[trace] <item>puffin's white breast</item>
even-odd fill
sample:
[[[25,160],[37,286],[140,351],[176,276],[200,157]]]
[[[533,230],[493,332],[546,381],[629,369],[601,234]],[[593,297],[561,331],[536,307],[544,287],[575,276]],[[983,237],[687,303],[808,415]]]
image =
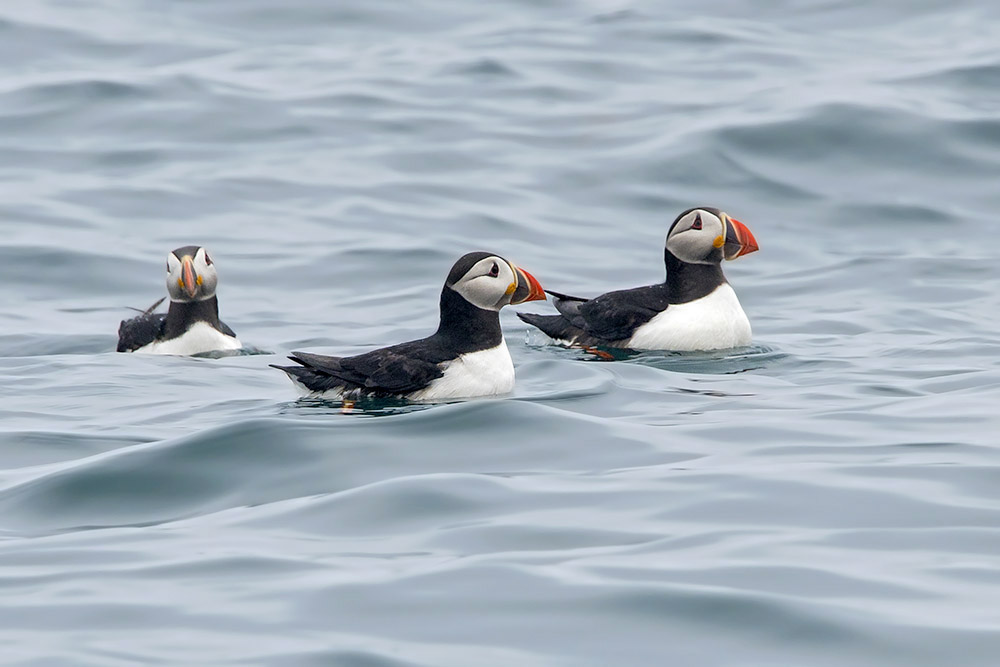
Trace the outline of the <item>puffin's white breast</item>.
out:
[[[724,349],[748,345],[751,341],[751,326],[732,287],[724,282],[708,295],[688,303],[672,305],[638,328],[628,342],[628,347],[639,350],[659,350],[690,351]]]
[[[442,376],[434,380],[425,388],[409,395],[411,400],[436,400],[505,394],[513,390],[515,381],[514,366],[505,342],[502,338],[500,344],[493,348],[464,354],[447,363]]]
[[[135,350],[140,353],[186,356],[216,351],[226,351],[242,349],[242,345],[238,338],[226,335],[204,322],[196,322],[183,334],[175,338],[163,341],[155,341]]]

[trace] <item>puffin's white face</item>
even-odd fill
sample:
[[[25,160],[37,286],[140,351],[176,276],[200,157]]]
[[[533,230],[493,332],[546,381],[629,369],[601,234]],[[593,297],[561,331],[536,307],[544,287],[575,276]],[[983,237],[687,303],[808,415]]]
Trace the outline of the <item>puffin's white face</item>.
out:
[[[204,248],[195,246],[186,246],[169,253],[167,259],[167,272],[166,285],[171,300],[175,302],[189,302],[206,300],[215,295],[218,278],[214,263]]]
[[[477,261],[456,281],[450,285],[451,289],[458,293],[469,302],[481,309],[498,311],[504,306],[532,300],[544,300],[544,293],[534,277],[499,256],[488,255]]]
[[[694,209],[684,215],[675,223],[666,240],[666,249],[683,262],[694,264],[719,264],[723,258],[722,248],[726,241],[727,227],[722,216],[727,217],[723,212],[718,214],[702,209]]]
[[[504,305],[508,305],[510,298],[517,286],[514,271],[505,259],[495,256],[489,256],[474,264],[456,283],[452,285],[452,289],[462,295],[466,300],[482,309],[499,311]]]
[[[758,244],[753,234],[744,224],[718,209],[709,207],[692,209],[681,214],[675,221],[668,234],[666,241],[666,250],[679,260],[691,264],[719,264],[724,259],[729,261],[758,250]]]

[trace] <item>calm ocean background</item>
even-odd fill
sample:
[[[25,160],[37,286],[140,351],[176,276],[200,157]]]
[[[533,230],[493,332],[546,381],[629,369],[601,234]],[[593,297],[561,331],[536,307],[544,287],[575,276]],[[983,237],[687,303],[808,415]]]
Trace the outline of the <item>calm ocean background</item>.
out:
[[[0,5],[0,663],[14,665],[334,665],[396,667],[675,665],[826,666],[996,666],[1000,655],[1000,4],[983,0],[806,1],[390,0],[33,0]],[[519,380],[513,396],[449,404],[343,413],[337,405],[300,401],[284,374],[265,367],[293,349],[348,355],[427,334],[436,326],[438,291],[454,259],[472,249],[488,249],[518,262],[552,289],[588,295],[660,280],[665,230],[680,209],[716,205],[751,227],[762,250],[724,267],[754,326],[754,347],[722,354],[646,354],[612,364],[549,345],[507,310],[502,316]],[[209,247],[219,267],[222,318],[263,355],[199,359],[121,355],[114,351],[118,321],[162,296],[165,253],[192,242]]]

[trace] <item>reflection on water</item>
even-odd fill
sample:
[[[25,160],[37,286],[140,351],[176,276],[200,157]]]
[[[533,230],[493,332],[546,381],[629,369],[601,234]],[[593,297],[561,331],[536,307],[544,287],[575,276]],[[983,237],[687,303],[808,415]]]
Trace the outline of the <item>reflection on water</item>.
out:
[[[387,398],[363,398],[348,400],[318,397],[302,397],[295,401],[287,404],[280,410],[280,414],[296,416],[349,415],[363,417],[385,416],[402,414],[426,409],[437,404],[412,402],[403,399]]]

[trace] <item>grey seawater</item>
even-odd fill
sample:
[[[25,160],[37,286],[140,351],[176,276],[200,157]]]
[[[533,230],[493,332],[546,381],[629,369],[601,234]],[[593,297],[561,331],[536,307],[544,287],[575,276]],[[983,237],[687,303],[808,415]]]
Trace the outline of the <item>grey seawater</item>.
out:
[[[40,0],[0,6],[0,659],[4,664],[545,665],[996,665],[1000,649],[1000,304],[997,261],[1000,193],[1000,9],[986,1],[772,2],[325,2],[320,0],[145,2]],[[677,211],[697,204],[717,205],[752,227],[762,251],[725,266],[756,331],[752,348],[717,354],[641,354],[608,363],[553,346],[506,311],[503,316],[519,382],[512,396],[434,406],[376,405],[349,410],[322,401],[300,401],[283,375],[266,367],[294,348],[348,355],[432,331],[440,286],[455,257],[481,247],[514,259],[552,289],[586,295],[660,280],[663,236]],[[207,245],[219,266],[222,317],[261,354],[208,360],[114,354],[117,321],[162,296],[165,252],[190,242]]]

